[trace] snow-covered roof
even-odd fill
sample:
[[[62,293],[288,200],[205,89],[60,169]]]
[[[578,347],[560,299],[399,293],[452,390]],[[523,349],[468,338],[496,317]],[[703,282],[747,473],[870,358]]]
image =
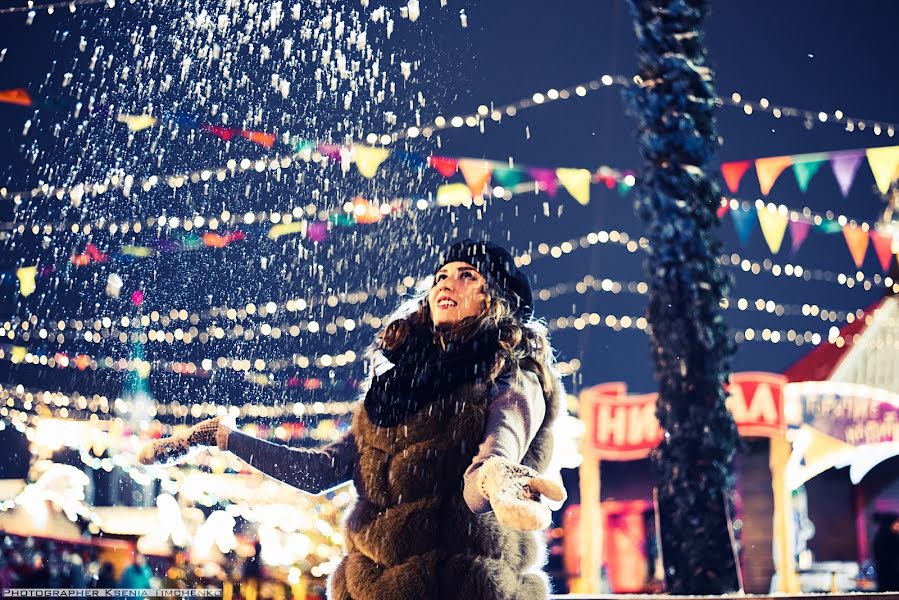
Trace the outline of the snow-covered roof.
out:
[[[852,345],[837,365],[829,379],[835,382],[856,383],[899,393],[899,296],[891,296],[886,298],[873,313],[869,322],[862,333]]]
[[[893,295],[884,298],[866,309],[862,315],[840,329],[838,337],[846,341],[840,345],[833,343],[822,343],[786,370],[785,374],[790,381],[830,381],[860,384],[899,393],[899,296]]]

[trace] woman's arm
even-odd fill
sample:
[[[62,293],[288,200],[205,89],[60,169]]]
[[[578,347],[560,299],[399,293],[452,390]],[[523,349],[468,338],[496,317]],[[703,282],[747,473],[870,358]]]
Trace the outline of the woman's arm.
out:
[[[352,432],[347,433],[337,440],[321,448],[311,449],[294,448],[260,439],[231,429],[227,439],[227,450],[233,453],[253,467],[278,480],[308,493],[320,494],[351,480],[357,455],[355,441]]]
[[[477,483],[478,474],[484,462],[493,457],[502,457],[514,463],[520,463],[544,420],[546,413],[546,403],[537,375],[530,370],[521,370],[500,377],[496,382],[496,389],[488,408],[485,436],[474,459],[465,472],[463,494],[466,503],[475,515],[491,511],[490,501],[484,496]]]

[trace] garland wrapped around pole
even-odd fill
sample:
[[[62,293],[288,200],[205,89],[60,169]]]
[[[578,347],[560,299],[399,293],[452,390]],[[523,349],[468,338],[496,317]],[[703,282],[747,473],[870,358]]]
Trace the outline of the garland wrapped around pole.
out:
[[[721,300],[726,297],[730,283],[717,261],[721,243],[712,235],[720,200],[719,186],[708,170],[719,141],[714,118],[715,95],[701,29],[708,9],[706,0],[630,0],[638,43],[639,61],[638,85],[625,91],[631,113],[639,120],[639,148],[645,161],[643,176],[639,179],[636,211],[646,226],[650,243],[647,262],[649,288],[648,319],[652,329],[651,346],[659,389],[657,416],[666,434],[651,456],[658,476],[659,521],[667,591],[673,594],[721,594],[741,589],[730,524],[733,457],[738,439],[737,428],[725,405],[725,386],[734,349],[722,317]]]

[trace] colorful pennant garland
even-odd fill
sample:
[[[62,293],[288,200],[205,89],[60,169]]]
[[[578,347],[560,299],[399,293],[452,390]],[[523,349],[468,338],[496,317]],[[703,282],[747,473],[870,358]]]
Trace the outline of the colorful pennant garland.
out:
[[[746,247],[757,223],[770,250],[774,255],[779,252],[788,227],[791,238],[791,254],[795,255],[805,241],[814,223],[813,219],[802,215],[790,215],[788,211],[773,209],[770,205],[760,208],[745,205],[735,208],[725,201],[718,213],[720,218],[729,211],[740,245]],[[842,225],[835,219],[821,219],[820,223],[815,226],[817,230],[826,234],[842,233],[856,268],[860,269],[864,261],[869,245],[873,245],[883,272],[889,272],[894,254],[899,261],[899,237],[895,239],[878,231],[866,224],[859,225],[853,222]]]
[[[862,160],[866,158],[880,192],[886,195],[892,183],[899,177],[899,145],[864,149],[759,158],[752,161],[735,161],[723,163],[721,167],[722,176],[731,193],[737,193],[744,175],[754,162],[761,195],[767,196],[787,166],[792,168],[801,192],[806,192],[811,181],[825,162],[829,162],[836,180],[844,197],[848,195]]]

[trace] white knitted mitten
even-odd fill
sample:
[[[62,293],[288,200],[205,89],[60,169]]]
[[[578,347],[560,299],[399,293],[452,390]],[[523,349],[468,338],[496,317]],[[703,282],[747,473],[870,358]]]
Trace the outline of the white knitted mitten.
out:
[[[142,464],[149,465],[157,463],[164,464],[177,464],[188,456],[193,448],[208,446],[216,446],[221,450],[227,450],[227,441],[230,428],[222,422],[221,417],[215,417],[198,423],[187,430],[166,438],[151,441],[142,448],[138,456],[139,460]]]
[[[563,502],[567,497],[565,489],[557,482],[542,476],[535,470],[500,457],[494,456],[485,461],[478,471],[477,482],[479,490],[489,501],[498,521],[502,524],[520,531],[532,531],[545,529],[551,524],[551,510],[540,501],[542,495],[556,502]]]

